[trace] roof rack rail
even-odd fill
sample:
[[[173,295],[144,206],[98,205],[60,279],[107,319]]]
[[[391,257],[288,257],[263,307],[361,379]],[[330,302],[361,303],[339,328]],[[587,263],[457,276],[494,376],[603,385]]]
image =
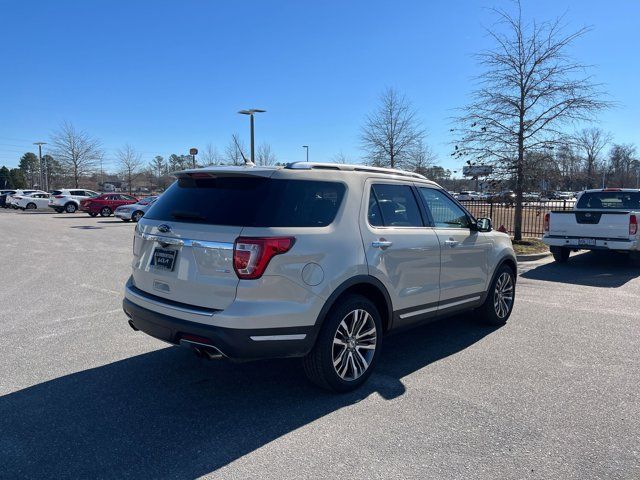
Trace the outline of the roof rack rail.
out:
[[[413,178],[426,179],[426,177],[420,174],[397,169],[376,167],[358,164],[346,164],[328,163],[306,162],[301,161],[289,163],[284,167],[287,169],[302,170],[321,169],[364,172],[379,173],[409,177]]]

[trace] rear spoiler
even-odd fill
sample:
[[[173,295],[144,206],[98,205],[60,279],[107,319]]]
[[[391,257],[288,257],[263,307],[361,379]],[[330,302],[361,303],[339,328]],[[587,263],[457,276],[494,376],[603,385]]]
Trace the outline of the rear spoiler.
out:
[[[275,172],[281,168],[265,167],[230,166],[229,166],[224,167],[217,167],[194,169],[185,170],[172,173],[176,178],[206,178],[229,177],[250,176],[268,178],[272,176]]]

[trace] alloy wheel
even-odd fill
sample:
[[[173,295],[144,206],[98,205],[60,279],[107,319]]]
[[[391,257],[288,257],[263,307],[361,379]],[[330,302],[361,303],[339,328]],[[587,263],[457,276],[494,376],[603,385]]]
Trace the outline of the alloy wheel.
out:
[[[512,277],[509,273],[503,272],[497,279],[494,295],[494,307],[497,316],[502,319],[508,315],[512,307],[514,296],[514,285]]]
[[[344,317],[338,327],[334,336],[332,348],[332,358],[335,371],[343,380],[352,381],[363,375],[368,369],[373,359],[377,346],[377,334],[375,322],[370,313],[362,309],[358,309],[350,312]]]

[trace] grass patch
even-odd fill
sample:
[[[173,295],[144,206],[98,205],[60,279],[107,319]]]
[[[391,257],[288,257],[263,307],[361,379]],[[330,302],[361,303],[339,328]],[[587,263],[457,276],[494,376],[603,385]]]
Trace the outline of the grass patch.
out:
[[[518,255],[527,254],[532,254],[548,252],[549,251],[548,246],[543,243],[541,239],[535,238],[524,238],[519,241],[512,240],[514,250]]]

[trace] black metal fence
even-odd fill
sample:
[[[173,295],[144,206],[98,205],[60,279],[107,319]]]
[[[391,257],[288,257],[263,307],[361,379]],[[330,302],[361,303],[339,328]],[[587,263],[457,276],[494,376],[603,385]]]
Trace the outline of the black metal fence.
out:
[[[535,237],[539,237],[543,235],[544,223],[545,214],[553,210],[572,210],[575,204],[575,200],[549,200],[547,201],[527,201],[523,203],[523,211],[522,232],[523,236]],[[515,208],[513,204],[503,202],[487,200],[479,200],[475,201],[459,201],[465,208],[477,218],[484,217],[491,218],[494,229],[498,229],[502,227],[510,234],[514,234],[514,226]]]

